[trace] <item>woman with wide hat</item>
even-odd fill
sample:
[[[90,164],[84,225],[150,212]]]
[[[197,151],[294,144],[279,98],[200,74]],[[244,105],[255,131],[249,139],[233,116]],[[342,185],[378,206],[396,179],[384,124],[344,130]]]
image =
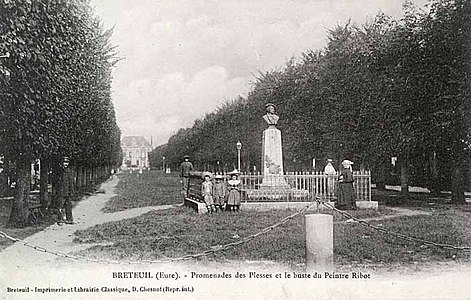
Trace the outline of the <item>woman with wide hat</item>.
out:
[[[353,185],[354,180],[353,177],[352,168],[353,162],[349,160],[345,160],[341,163],[342,167],[339,176],[339,191],[338,200],[335,206],[340,209],[356,209],[356,204],[355,193]]]
[[[226,211],[239,211],[240,209],[241,202],[240,185],[240,180],[238,180],[239,173],[237,169],[227,174],[230,175],[230,181],[229,179],[227,183],[228,185],[228,192],[226,206]]]

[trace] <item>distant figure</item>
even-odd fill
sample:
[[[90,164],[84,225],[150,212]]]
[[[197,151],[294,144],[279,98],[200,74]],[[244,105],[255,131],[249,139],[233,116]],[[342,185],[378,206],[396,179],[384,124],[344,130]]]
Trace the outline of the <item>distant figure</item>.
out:
[[[180,168],[180,173],[182,188],[182,193],[185,198],[188,197],[189,189],[189,180],[190,172],[193,171],[193,164],[189,161],[189,157],[190,156],[186,155],[182,158],[185,160],[181,163]]]
[[[67,224],[73,224],[72,205],[71,199],[74,193],[73,188],[73,183],[74,179],[69,167],[69,161],[68,157],[65,157],[62,165],[63,169],[62,175],[59,180],[59,187],[58,191],[59,205],[58,224],[61,225],[65,222]]]
[[[222,175],[216,175],[215,178],[215,182],[213,185],[213,197],[215,205],[215,208],[217,212],[221,212],[223,209],[224,201],[226,194],[226,189],[225,184],[224,184]]]
[[[328,176],[327,181],[327,197],[328,199],[332,199],[334,194],[335,184],[335,179],[336,171],[333,165],[332,166],[333,160],[331,159],[327,159],[327,163],[324,169],[324,174]]]
[[[273,126],[277,125],[279,118],[275,113],[275,105],[271,103],[267,103],[269,104],[266,104],[266,109],[267,113],[263,116],[263,118],[267,123],[269,126]]]
[[[215,208],[213,196],[213,184],[211,181],[211,175],[209,172],[205,172],[204,175],[204,180],[201,186],[201,193],[207,209],[209,213],[211,213],[215,212]]]
[[[339,191],[338,200],[336,206],[340,209],[356,209],[356,204],[355,193],[353,185],[354,180],[351,165],[354,163],[348,160],[344,160],[342,163],[342,167],[340,171],[339,178]]]
[[[238,179],[239,172],[237,170],[233,170],[235,171],[230,172],[231,179],[227,182],[228,186],[228,192],[226,204],[226,211],[239,211],[240,209],[241,201],[240,186],[240,182]]]

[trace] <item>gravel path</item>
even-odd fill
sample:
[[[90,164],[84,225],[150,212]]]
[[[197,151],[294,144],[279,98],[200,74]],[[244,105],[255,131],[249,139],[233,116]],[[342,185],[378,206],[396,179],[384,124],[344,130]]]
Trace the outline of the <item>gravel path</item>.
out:
[[[65,253],[70,253],[82,250],[97,244],[85,244],[73,243],[74,233],[77,230],[82,230],[103,223],[136,217],[153,210],[171,209],[173,205],[152,206],[130,209],[113,213],[104,213],[102,210],[108,200],[115,196],[114,189],[118,182],[118,178],[115,176],[101,185],[101,189],[105,192],[95,194],[81,201],[74,207],[73,212],[75,224],[71,225],[59,225],[55,224],[50,226],[44,230],[26,238],[24,241],[32,245],[43,247],[51,251]],[[14,244],[0,252],[0,261],[3,267],[7,265],[20,269],[35,266],[48,265],[62,263],[64,259],[56,257],[52,255],[39,252],[19,244]]]

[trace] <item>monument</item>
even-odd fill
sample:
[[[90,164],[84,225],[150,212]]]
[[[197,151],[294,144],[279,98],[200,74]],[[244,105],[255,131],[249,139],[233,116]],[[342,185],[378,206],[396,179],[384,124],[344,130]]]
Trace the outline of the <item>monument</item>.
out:
[[[268,128],[263,131],[262,140],[262,159],[261,163],[263,178],[259,189],[289,189],[290,187],[284,180],[282,147],[281,132],[276,126],[279,118],[275,113],[275,105],[269,102],[266,106],[267,113],[262,117],[268,125]]]
[[[279,118],[275,113],[275,105],[269,102],[266,106],[266,113],[263,117],[264,121],[268,124],[268,128],[263,131],[262,138],[262,156],[261,160],[262,182],[258,185],[256,189],[249,189],[245,190],[249,198],[256,199],[265,199],[274,200],[306,197],[309,193],[308,190],[292,188],[288,182],[283,169],[283,158],[281,132],[280,130],[276,128]]]

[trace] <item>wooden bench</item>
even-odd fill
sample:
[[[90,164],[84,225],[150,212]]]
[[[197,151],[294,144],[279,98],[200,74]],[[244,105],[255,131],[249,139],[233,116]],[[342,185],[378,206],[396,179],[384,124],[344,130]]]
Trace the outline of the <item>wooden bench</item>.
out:
[[[204,173],[196,171],[190,173],[189,182],[189,190],[188,194],[185,198],[184,205],[193,209],[198,213],[207,213],[208,210],[201,194],[201,184],[203,181],[202,174]]]
[[[34,222],[38,222],[38,216],[40,217],[44,217],[44,212],[43,214],[42,206],[40,203],[36,203],[34,204],[30,204],[29,209],[31,217]]]

